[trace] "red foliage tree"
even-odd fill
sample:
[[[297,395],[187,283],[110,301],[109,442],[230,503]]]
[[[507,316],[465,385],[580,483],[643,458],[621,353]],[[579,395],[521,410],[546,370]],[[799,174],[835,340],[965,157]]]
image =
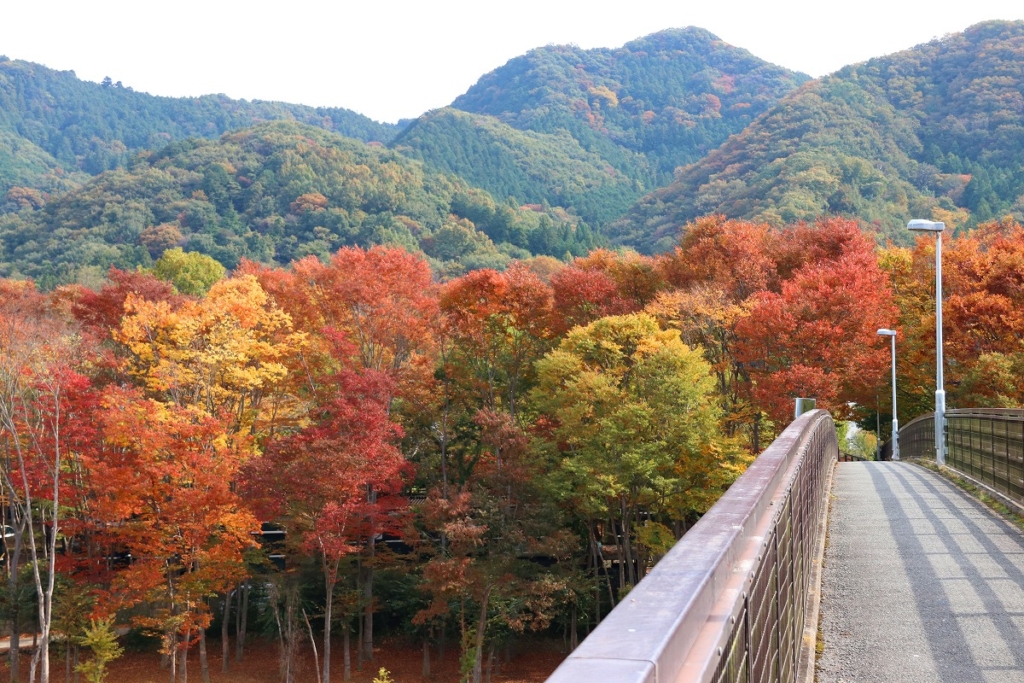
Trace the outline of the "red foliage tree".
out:
[[[739,342],[736,357],[749,368],[752,398],[781,425],[788,421],[793,399],[800,396],[813,397],[839,417],[851,414],[849,403],[869,404],[890,362],[887,347],[878,340],[877,328],[892,326],[897,317],[887,277],[879,269],[873,242],[850,221],[834,220],[819,224],[820,232],[814,239],[806,238],[808,227],[794,236],[811,245],[820,258],[807,261],[782,283],[780,292],[763,292],[757,296],[750,315],[736,323]]]
[[[388,404],[393,391],[392,382],[386,374],[372,370],[344,370],[329,379],[334,392],[316,412],[314,424],[293,435],[270,444],[265,454],[248,465],[244,487],[260,516],[284,525],[289,533],[302,539],[301,549],[320,557],[327,599],[325,608],[323,682],[330,682],[332,611],[340,564],[345,557],[368,545],[378,534],[397,531],[402,524],[397,512],[406,505],[400,494],[407,463],[394,443],[403,435],[400,427],[389,419]]]

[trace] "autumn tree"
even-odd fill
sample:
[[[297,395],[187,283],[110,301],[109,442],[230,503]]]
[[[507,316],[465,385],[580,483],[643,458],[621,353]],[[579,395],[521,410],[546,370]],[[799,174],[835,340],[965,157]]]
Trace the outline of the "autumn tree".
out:
[[[331,639],[335,590],[342,561],[368,544],[372,538],[385,531],[393,532],[402,524],[395,512],[404,506],[400,493],[407,464],[394,442],[402,435],[399,426],[389,419],[388,404],[393,390],[388,375],[375,370],[343,370],[325,382],[333,388],[311,415],[313,423],[299,432],[271,443],[266,452],[247,467],[246,488],[261,515],[283,526],[289,536],[301,539],[301,550],[319,556],[326,595],[323,638],[323,683],[331,683]]]
[[[751,399],[780,425],[789,420],[794,397],[816,397],[819,406],[831,410],[839,419],[852,416],[851,406],[872,404],[874,393],[889,365],[889,355],[875,331],[895,324],[896,313],[887,276],[880,270],[873,242],[851,221],[831,219],[793,233],[799,246],[788,245],[788,252],[797,253],[803,262],[784,278],[779,292],[765,291],[755,296],[749,315],[737,323],[737,358],[749,368]]]
[[[185,252],[179,248],[165,250],[153,266],[153,272],[159,278],[172,283],[177,290],[185,294],[198,295],[206,293],[213,284],[224,277],[226,270],[222,265],[210,256],[196,252]]]
[[[753,453],[760,450],[761,412],[748,399],[749,370],[736,356],[738,342],[737,323],[748,315],[755,295],[767,291],[777,291],[780,279],[778,245],[784,239],[767,225],[727,219],[722,215],[699,218],[686,226],[681,242],[673,251],[658,258],[657,267],[671,288],[660,293],[646,310],[659,319],[662,325],[680,330],[683,340],[689,345],[702,350],[714,373],[726,431],[731,436],[748,430]]]
[[[944,337],[949,403],[972,407],[1014,407],[1024,403],[1024,399],[1017,373],[1024,365],[1024,248],[1024,228],[1014,221],[1008,219],[981,225],[975,232],[944,239]],[[888,248],[883,257],[883,266],[892,281],[904,336],[901,340],[898,362],[901,413],[913,416],[931,409],[933,399],[935,356],[934,239],[921,238],[912,249]]]
[[[530,381],[533,361],[541,356],[549,345],[552,303],[551,290],[533,273],[522,266],[514,265],[502,274],[492,270],[475,271],[447,284],[441,295],[440,304],[455,344],[455,352],[447,370],[460,375],[467,391],[475,397],[476,405],[482,409],[506,411],[515,421],[519,399]]]
[[[288,381],[290,360],[305,341],[305,335],[293,331],[290,316],[275,305],[253,275],[242,275],[214,283],[206,297],[182,301],[176,308],[170,301],[150,301],[130,295],[125,299],[125,315],[113,338],[125,347],[124,371],[136,380],[146,398],[179,422],[187,419],[207,430],[221,430],[219,438],[233,448],[224,451],[225,457],[231,456],[227,484],[236,479],[239,466],[255,454],[278,428],[293,427],[304,419],[305,407]],[[238,579],[245,575],[240,555],[232,555],[230,560],[238,566],[221,568],[222,574]],[[203,606],[197,621],[182,622],[186,637],[206,619]],[[205,629],[198,629],[201,661],[205,669]],[[217,589],[226,592],[230,586],[220,581]],[[188,638],[181,643],[187,649]]]
[[[615,545],[619,567],[618,589],[634,585],[643,574],[637,547],[642,510],[663,525],[684,521],[693,511],[704,512],[740,470],[731,448],[719,430],[720,410],[714,395],[714,380],[701,354],[682,343],[678,330],[661,330],[653,317],[643,314],[604,318],[572,332],[538,364],[539,383],[532,396],[546,422],[546,439],[560,460],[556,475],[561,498],[588,529],[592,554],[606,538],[622,538]]]
[[[108,544],[130,554],[131,563],[120,570],[106,599],[110,609],[125,609],[142,603],[150,607],[132,617],[135,623],[162,636],[163,652],[172,658],[172,680],[185,680],[188,647],[197,640],[205,651],[204,633],[211,619],[206,599],[234,587],[245,574],[242,551],[253,544],[252,535],[260,526],[233,489],[242,465],[250,456],[252,438],[231,428],[237,417],[224,409],[212,415],[199,406],[183,406],[146,398],[139,390],[111,387],[105,392],[102,417],[103,448],[89,460],[96,532]]]
[[[33,283],[0,281],[0,473],[4,497],[9,507],[13,535],[6,543],[9,594],[17,595],[22,553],[26,544],[37,606],[37,621],[40,637],[32,659],[32,679],[37,672],[43,683],[50,681],[50,641],[57,570],[57,544],[63,529],[65,511],[74,507],[76,462],[93,442],[93,397],[89,380],[81,372],[90,360],[90,351],[67,322],[50,308],[48,300],[36,291]],[[16,678],[20,618],[16,608],[11,620],[12,676]]]
[[[416,614],[412,623],[423,626],[442,624],[454,613],[460,634],[463,680],[482,681],[484,661],[492,661],[495,645],[515,634],[546,629],[556,615],[574,568],[572,558],[577,544],[574,535],[566,529],[544,482],[543,459],[529,447],[529,437],[505,412],[479,411],[475,417],[477,457],[471,470],[443,496],[435,488],[422,506],[421,524],[442,538],[422,568],[425,589],[430,595],[430,605]]]
[[[617,297],[626,305],[626,312],[637,312],[653,301],[657,293],[665,288],[666,283],[655,259],[628,251],[621,253],[614,252],[604,249],[595,249],[586,256],[574,259],[572,266],[580,270],[605,273],[615,284]]]

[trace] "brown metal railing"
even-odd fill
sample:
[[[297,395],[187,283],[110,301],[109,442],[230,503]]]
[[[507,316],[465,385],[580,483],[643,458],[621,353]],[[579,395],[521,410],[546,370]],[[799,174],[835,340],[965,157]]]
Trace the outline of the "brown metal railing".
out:
[[[792,681],[796,678],[805,623],[805,605],[812,565],[820,542],[819,521],[827,499],[827,476],[839,453],[835,427],[827,411],[815,410],[800,416],[764,451],[728,491],[598,626],[548,679],[548,683],[661,683],[670,681],[700,683],[759,683]]]
[[[946,413],[946,466],[951,468],[1004,495],[1019,504],[1024,505],[1024,409],[983,409],[950,409]],[[934,443],[933,414],[928,414],[915,419],[899,432],[901,451],[909,457],[921,457],[931,459],[935,458]]]
[[[934,418],[933,413],[927,413],[916,418],[905,425],[899,431],[899,443],[901,455],[904,459],[913,458],[935,459]],[[885,448],[891,449],[891,441],[885,444]]]

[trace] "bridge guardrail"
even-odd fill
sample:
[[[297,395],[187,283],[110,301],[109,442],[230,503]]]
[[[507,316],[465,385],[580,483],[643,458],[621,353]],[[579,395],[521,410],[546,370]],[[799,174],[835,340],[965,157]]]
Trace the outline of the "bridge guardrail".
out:
[[[806,595],[820,540],[819,522],[827,494],[828,474],[839,453],[835,426],[826,410],[814,410],[799,417],[765,450],[723,496],[554,672],[547,683],[666,683],[670,681],[700,683],[740,683],[795,680],[804,636]]]
[[[1024,409],[995,409],[970,408],[946,410],[946,466],[994,490],[1024,507]],[[934,445],[933,414],[926,414],[917,418],[899,431],[901,451],[911,457],[934,458]]]

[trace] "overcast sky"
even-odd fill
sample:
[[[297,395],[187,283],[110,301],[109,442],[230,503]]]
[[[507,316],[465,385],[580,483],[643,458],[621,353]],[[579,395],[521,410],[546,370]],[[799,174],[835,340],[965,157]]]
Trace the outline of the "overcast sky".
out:
[[[693,25],[708,29],[726,41],[783,66],[819,77],[849,63],[904,49],[988,19],[1024,19],[1024,0],[976,0],[954,3],[913,0],[731,0],[587,0],[498,0],[469,2],[461,0],[292,0],[274,3],[228,0],[45,0],[0,0],[0,54],[75,71],[80,78],[99,82],[106,75],[140,91],[175,96],[223,93],[236,98],[275,100],[354,109],[377,120],[394,121],[446,105],[487,72],[531,48],[549,44],[574,43],[583,47],[616,47],[635,38],[667,28]]]

